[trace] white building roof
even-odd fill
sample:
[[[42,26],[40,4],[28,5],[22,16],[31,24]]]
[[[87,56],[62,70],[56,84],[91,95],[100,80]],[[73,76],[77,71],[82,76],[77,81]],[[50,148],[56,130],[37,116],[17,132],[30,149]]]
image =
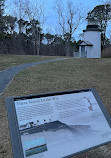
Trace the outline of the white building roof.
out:
[[[93,46],[93,44],[88,41],[81,41],[80,47],[81,45],[86,46]]]

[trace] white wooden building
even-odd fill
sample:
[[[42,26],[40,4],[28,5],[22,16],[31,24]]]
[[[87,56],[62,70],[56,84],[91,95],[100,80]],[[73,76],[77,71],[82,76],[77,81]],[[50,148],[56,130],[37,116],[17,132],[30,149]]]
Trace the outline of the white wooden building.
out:
[[[91,18],[89,19],[88,20],[88,24],[86,30],[83,30],[84,34],[83,32],[83,38],[79,47],[79,57],[82,58],[80,57],[85,58],[101,58],[101,28],[100,30],[98,24],[97,26],[97,21],[95,19]]]

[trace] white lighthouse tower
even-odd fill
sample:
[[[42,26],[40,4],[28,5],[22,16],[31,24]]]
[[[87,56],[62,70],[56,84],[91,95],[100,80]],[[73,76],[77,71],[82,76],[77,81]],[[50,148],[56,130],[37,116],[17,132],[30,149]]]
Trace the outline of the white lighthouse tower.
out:
[[[97,20],[91,17],[89,18],[88,19],[88,24],[85,30],[83,30],[84,34],[83,32],[83,38],[79,47],[79,53],[80,57],[87,58],[101,58],[101,29],[99,28]]]

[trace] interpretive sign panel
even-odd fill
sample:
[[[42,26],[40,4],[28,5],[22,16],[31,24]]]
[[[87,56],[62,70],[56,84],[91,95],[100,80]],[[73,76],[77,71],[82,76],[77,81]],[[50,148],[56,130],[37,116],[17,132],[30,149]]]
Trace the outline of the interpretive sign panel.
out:
[[[6,102],[8,114],[10,130],[13,152],[14,158],[54,158],[71,157],[71,156],[79,153],[107,143],[111,141],[111,119],[106,110],[95,90],[91,88],[92,89],[79,90],[64,92],[60,92],[47,94],[43,94],[30,96],[7,98]]]

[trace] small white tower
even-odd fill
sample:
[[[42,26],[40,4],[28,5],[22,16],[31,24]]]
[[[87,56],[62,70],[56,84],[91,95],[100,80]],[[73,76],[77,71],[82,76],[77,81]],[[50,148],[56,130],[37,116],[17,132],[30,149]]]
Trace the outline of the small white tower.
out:
[[[79,47],[79,51],[80,57],[89,58],[101,58],[101,28],[100,30],[98,24],[97,20],[91,17],[89,18],[88,19],[88,24],[86,30],[83,30],[83,32],[84,32],[82,41]]]

